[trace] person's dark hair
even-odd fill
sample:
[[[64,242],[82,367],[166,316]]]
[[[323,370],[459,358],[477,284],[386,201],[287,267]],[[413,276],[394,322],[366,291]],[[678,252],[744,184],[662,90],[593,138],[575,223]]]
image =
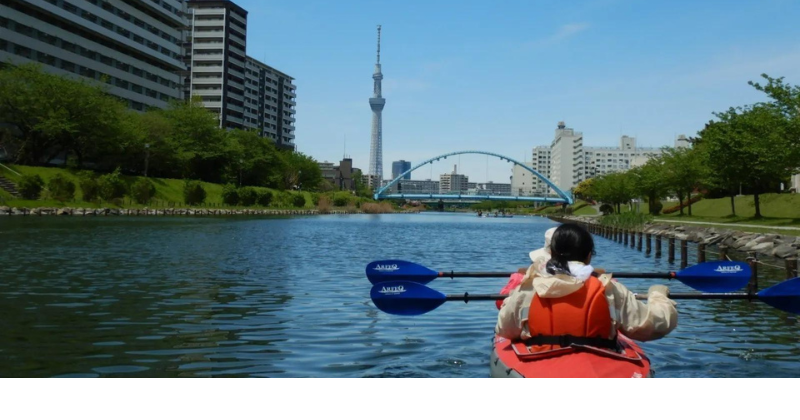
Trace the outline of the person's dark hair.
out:
[[[558,274],[560,273],[569,274],[568,261],[585,261],[589,256],[594,254],[594,242],[590,233],[577,224],[565,223],[558,227],[553,234],[550,246],[551,257],[546,266],[547,272],[551,274]]]

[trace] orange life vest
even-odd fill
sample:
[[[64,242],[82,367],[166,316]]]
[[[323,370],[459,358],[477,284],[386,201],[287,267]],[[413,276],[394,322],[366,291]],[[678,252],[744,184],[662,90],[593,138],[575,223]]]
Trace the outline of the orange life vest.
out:
[[[603,283],[597,278],[593,276],[585,281],[584,286],[569,295],[558,298],[544,298],[534,295],[529,311],[528,325],[531,339],[525,341],[531,352],[549,351],[573,345],[578,345],[605,348],[616,348],[616,331],[612,331],[612,321]]]

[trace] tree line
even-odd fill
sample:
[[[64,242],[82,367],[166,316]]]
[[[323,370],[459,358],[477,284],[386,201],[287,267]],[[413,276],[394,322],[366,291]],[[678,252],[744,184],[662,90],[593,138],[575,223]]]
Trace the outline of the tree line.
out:
[[[260,137],[255,131],[220,129],[217,117],[202,106],[199,98],[171,103],[167,109],[150,109],[144,112],[133,111],[117,98],[108,94],[106,85],[68,78],[44,72],[38,64],[26,64],[18,66],[4,65],[0,72],[0,145],[15,163],[26,165],[44,165],[57,160],[67,167],[109,173],[118,168],[125,174],[150,176],[267,187],[283,190],[297,188],[314,191],[325,187],[318,164],[314,159],[296,151],[277,149],[272,140]]]
[[[647,200],[651,214],[659,214],[662,209],[661,199],[671,194],[678,198],[680,215],[684,214],[682,202],[686,204],[690,216],[692,199],[686,202],[694,191],[703,190],[710,197],[730,196],[731,213],[736,214],[734,196],[741,191],[754,196],[756,218],[762,217],[759,196],[766,193],[781,191],[781,184],[788,185],[791,176],[800,170],[800,86],[793,86],[785,82],[783,78],[772,78],[764,73],[762,83],[748,82],[756,89],[766,94],[766,101],[754,104],[730,108],[726,111],[713,113],[716,119],[708,122],[696,137],[690,138],[691,148],[662,148],[662,155],[652,157],[645,165],[623,172],[611,173],[584,181],[573,190],[575,196],[606,203],[619,214],[622,205],[638,197]]]

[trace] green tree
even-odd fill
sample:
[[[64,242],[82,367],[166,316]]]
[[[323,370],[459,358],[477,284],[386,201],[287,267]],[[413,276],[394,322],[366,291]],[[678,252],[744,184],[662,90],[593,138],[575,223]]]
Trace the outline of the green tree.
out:
[[[363,175],[361,170],[356,170],[352,175],[354,183],[356,195],[361,197],[372,198],[373,194],[369,187],[363,180]]]
[[[716,122],[710,122],[700,133],[702,141],[698,147],[704,154],[705,164],[709,167],[712,180],[731,191],[731,200],[732,210],[735,214],[733,199],[734,191],[740,184],[746,187],[754,196],[756,219],[761,217],[759,195],[773,190],[797,168],[798,163],[791,152],[792,142],[790,123],[781,112],[779,107],[768,104],[760,104],[752,106],[737,108],[732,108],[725,112],[715,114],[720,120]]]
[[[683,203],[685,197],[691,200],[691,193],[703,183],[706,172],[706,169],[703,164],[701,152],[694,148],[668,148],[663,148],[662,157],[665,169],[664,174],[664,178],[667,182],[669,189],[675,193],[679,200],[679,203]],[[692,216],[691,203],[689,200],[688,210],[688,214]],[[680,214],[683,215],[683,207],[680,205]]]
[[[617,213],[621,212],[621,205],[630,202],[636,195],[633,182],[633,178],[629,173],[614,172],[597,177],[593,183],[589,193],[597,200],[611,204],[616,208]]]
[[[665,175],[667,173],[663,158],[654,156],[649,159],[645,165],[633,169],[627,172],[632,178],[634,190],[636,194],[648,200],[648,204],[651,214],[656,215],[660,212],[659,200],[666,195],[669,189]]]
[[[280,155],[282,163],[282,183],[281,187],[284,189],[292,189],[298,187],[303,190],[310,191],[316,191],[322,182],[322,174],[318,163],[312,158],[299,152],[293,151],[282,151]]]
[[[118,147],[117,138],[124,133],[121,120],[126,111],[125,105],[117,99],[107,94],[104,86],[86,81],[68,78],[44,72],[39,64],[24,64],[19,66],[7,65],[0,70],[0,124],[12,128],[16,135],[6,140],[16,162],[27,164],[45,163],[62,154],[67,162],[72,155],[80,166],[87,160],[96,161],[100,157],[113,153]]]

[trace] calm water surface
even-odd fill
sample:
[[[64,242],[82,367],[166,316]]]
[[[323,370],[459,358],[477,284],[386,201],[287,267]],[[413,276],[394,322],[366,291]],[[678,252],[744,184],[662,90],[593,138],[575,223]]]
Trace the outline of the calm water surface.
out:
[[[0,376],[183,377],[226,376],[318,377],[487,377],[489,353],[497,311],[492,302],[449,302],[429,314],[413,317],[390,316],[375,309],[369,298],[370,284],[364,276],[365,265],[372,260],[394,258],[418,262],[436,270],[510,271],[528,264],[528,251],[542,246],[544,231],[556,224],[541,218],[494,219],[452,214],[418,214],[410,215],[361,215],[271,219],[239,218],[102,218],[0,217]],[[658,377],[755,377],[800,376],[800,330],[797,317],[756,302],[680,301],[680,325],[668,338],[644,344]],[[619,271],[666,270],[676,268],[600,237],[594,265]],[[506,279],[435,280],[430,286],[445,293],[497,293]],[[629,279],[626,283],[633,290],[645,292],[651,282]],[[691,291],[674,281],[672,291]]]

